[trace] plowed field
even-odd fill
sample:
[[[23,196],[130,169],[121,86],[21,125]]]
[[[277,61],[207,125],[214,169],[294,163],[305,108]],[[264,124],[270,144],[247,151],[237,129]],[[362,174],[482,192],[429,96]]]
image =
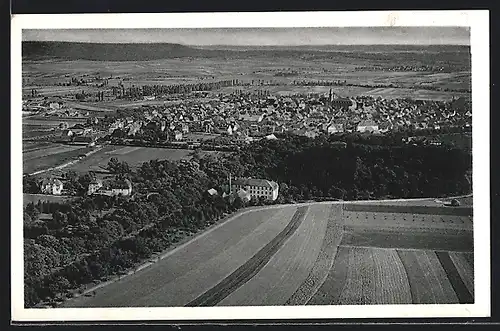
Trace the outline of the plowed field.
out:
[[[413,201],[405,206],[401,200],[394,204],[332,203],[318,203],[265,207],[241,213],[171,252],[158,262],[116,282],[97,290],[94,296],[81,296],[65,303],[66,307],[195,306],[316,305],[413,304],[474,303],[473,223],[471,207],[451,208],[435,207]]]

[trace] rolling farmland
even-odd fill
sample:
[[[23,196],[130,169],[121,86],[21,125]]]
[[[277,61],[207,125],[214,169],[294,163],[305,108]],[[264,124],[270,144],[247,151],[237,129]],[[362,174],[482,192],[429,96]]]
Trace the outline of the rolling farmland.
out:
[[[472,230],[472,207],[453,208],[449,207],[421,208],[415,200],[405,206],[401,200],[396,203],[315,203],[266,207],[244,211],[198,237],[166,254],[164,258],[153,264],[98,290],[91,296],[81,296],[64,303],[64,307],[183,306],[323,305],[462,303],[474,303],[474,272]]]

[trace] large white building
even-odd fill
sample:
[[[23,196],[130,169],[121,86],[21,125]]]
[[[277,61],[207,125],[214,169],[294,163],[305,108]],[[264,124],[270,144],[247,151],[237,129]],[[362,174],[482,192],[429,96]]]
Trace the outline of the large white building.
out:
[[[104,183],[101,180],[97,179],[92,181],[89,185],[87,193],[89,195],[97,194],[96,195],[116,196],[120,195],[124,196],[128,196],[132,194],[132,185],[130,180],[126,179],[113,181],[109,181]]]
[[[276,182],[264,179],[246,178],[237,178],[231,181],[231,191],[236,192],[240,190],[243,190],[250,194],[251,197],[264,197],[272,201],[276,200],[278,196],[279,187]]]
[[[58,179],[53,178],[49,179],[43,179],[40,183],[40,191],[44,194],[61,195],[62,193],[63,187],[63,183]]]

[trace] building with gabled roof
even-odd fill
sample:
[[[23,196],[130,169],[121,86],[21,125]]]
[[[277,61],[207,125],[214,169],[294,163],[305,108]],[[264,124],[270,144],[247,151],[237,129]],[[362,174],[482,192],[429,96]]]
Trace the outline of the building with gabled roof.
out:
[[[132,194],[132,183],[127,179],[117,179],[119,180],[114,180],[103,182],[98,180],[90,182],[87,193],[92,194],[110,196],[116,196],[120,195],[124,196],[128,196]]]
[[[339,133],[343,133],[344,131],[344,125],[339,123],[340,124],[333,123],[327,126],[327,133],[330,134]]]
[[[42,180],[41,180],[39,184],[39,186],[41,193],[45,194],[60,195],[62,194],[63,187],[63,183],[58,179],[54,178],[46,178]]]
[[[365,132],[378,133],[379,131],[379,125],[374,122],[370,120],[366,120],[361,122],[357,125],[357,131],[360,132]]]
[[[279,187],[276,182],[264,179],[248,178],[237,178],[232,181],[231,180],[230,189],[231,192],[237,192],[241,189],[248,193],[252,197],[264,197],[272,201],[276,200],[278,196]]]

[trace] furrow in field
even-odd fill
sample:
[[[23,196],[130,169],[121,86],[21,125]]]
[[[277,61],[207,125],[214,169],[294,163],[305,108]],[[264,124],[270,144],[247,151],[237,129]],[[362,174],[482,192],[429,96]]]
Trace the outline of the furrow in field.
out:
[[[261,250],[289,225],[290,220],[294,214],[294,210],[289,210],[285,208],[257,228],[251,233],[231,247],[227,247],[223,252],[207,261],[192,265],[192,269],[182,276],[162,286],[156,291],[136,301],[138,306],[154,304],[156,306],[182,306],[188,304],[208,291],[217,284],[225,279],[236,270],[246,263],[255,254]]]
[[[349,264],[349,248],[339,246],[336,253],[333,265],[328,274],[325,280],[313,296],[307,303],[307,305],[335,305],[340,303],[340,296],[347,280],[347,272]]]
[[[67,306],[79,307],[83,306],[90,307],[137,306],[139,299],[153,295],[165,285],[175,281],[180,287],[189,286],[185,283],[177,283],[177,281],[194,269],[198,268],[222,254],[228,255],[237,246],[253,240],[259,243],[266,244],[265,239],[270,240],[285,227],[295,210],[294,208],[283,208],[281,209],[265,209],[244,214],[224,223],[219,227],[203,235],[151,266],[124,278],[97,291],[95,297],[81,297],[67,302]],[[152,306],[161,298],[157,297],[149,302],[144,302],[144,306]],[[232,259],[237,263],[244,263],[244,259],[236,258],[234,254]],[[269,233],[261,238],[260,233]],[[173,304],[162,300],[167,305]],[[200,278],[208,277],[210,273]],[[207,279],[207,283],[211,284]]]
[[[31,151],[23,153],[23,161],[29,161],[33,160],[50,155],[53,155],[75,150],[83,148],[83,146],[71,146],[59,145],[56,145],[40,150]]]
[[[459,303],[458,298],[449,280],[447,275],[438,258],[434,251],[421,251],[417,253],[417,258],[421,258],[421,265],[427,265],[427,267],[432,273],[433,277],[431,283],[434,285],[433,288],[438,294],[437,297],[438,301],[435,303]]]
[[[378,304],[408,304],[412,303],[412,299],[409,282],[404,267],[395,250],[393,249],[373,249],[372,252],[375,263],[376,271],[375,293],[373,303]]]
[[[427,277],[421,265],[420,265],[416,255],[416,251],[404,250],[397,250],[398,255],[402,262],[406,272],[409,282],[412,299],[412,304],[429,304],[436,303],[436,299],[432,287],[433,285]]]
[[[327,216],[328,210],[327,206],[317,205],[310,207],[307,215],[293,235],[285,242],[283,246],[256,275],[220,302],[219,304],[224,306],[231,305],[245,306],[252,305],[282,305],[287,301],[305,279],[309,273],[319,253],[320,246],[323,239],[328,218]]]
[[[474,253],[449,252],[449,256],[454,264],[464,284],[467,288],[472,296],[474,296],[474,265],[470,263],[466,256],[468,255],[472,257]]]
[[[433,251],[406,251],[400,250],[398,253],[405,267],[410,284],[412,296],[412,300],[414,304],[422,304],[429,303],[433,304],[458,303],[458,299],[436,255]]]
[[[447,252],[435,252],[436,255],[444,270],[460,303],[473,303],[474,301],[473,296],[466,286],[452,260]]]
[[[422,229],[400,228],[394,227],[391,229],[382,229],[374,227],[358,227],[346,226],[341,245],[352,246],[362,246],[378,248],[391,248],[432,250],[455,251],[462,251],[469,252],[473,247],[473,236],[472,231],[465,230],[445,229]]]
[[[302,222],[309,207],[299,207],[286,227],[277,235],[271,240],[252,257],[245,263],[210,289],[195,299],[189,302],[186,306],[211,306],[215,305],[225,298],[239,287],[257,274],[268,262],[272,257],[283,245],[286,240],[295,232]]]
[[[411,214],[416,215],[416,214],[423,215],[435,215],[468,216],[472,216],[472,207],[464,206],[456,207],[436,206],[414,205],[407,204],[403,205],[391,204],[393,205],[379,204],[357,203],[346,203],[344,209],[345,211],[356,212],[383,213]]]
[[[340,297],[340,304],[350,305],[353,304],[368,304],[372,303],[374,295],[375,271],[374,261],[371,250],[366,248],[356,248],[352,247],[350,249],[348,270],[346,283]]]
[[[472,252],[466,252],[462,253],[464,258],[465,258],[472,267],[474,267],[474,253]]]
[[[361,212],[345,212],[346,224],[350,226],[362,228],[376,228],[380,230],[384,229],[389,230],[397,228],[398,229],[432,230],[436,229],[457,231],[462,230],[473,230],[473,224],[470,216],[440,215],[425,215],[399,213],[373,212],[359,211]]]
[[[325,233],[318,256],[311,271],[306,279],[299,287],[291,297],[287,300],[286,305],[305,305],[313,297],[327,277],[335,259],[335,256],[343,234],[342,207],[341,205],[330,205],[329,210],[328,221],[326,227]]]

